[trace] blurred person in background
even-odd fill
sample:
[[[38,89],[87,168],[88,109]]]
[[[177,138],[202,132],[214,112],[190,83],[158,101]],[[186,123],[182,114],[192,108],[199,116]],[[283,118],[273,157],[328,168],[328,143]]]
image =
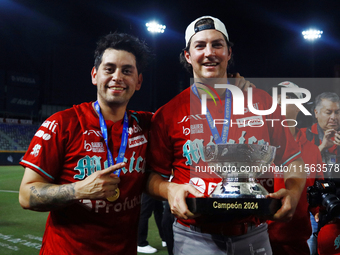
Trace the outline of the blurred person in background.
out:
[[[307,240],[312,236],[311,219],[315,218],[310,214],[309,205],[307,199],[307,187],[314,185],[315,179],[323,179],[323,174],[314,170],[317,168],[322,168],[323,164],[321,154],[318,147],[306,139],[306,137],[296,127],[297,123],[296,120],[300,109],[294,104],[286,104],[286,126],[288,126],[290,131],[300,148],[302,158],[306,166],[313,169],[307,173],[306,183],[292,220],[288,222],[268,221],[268,231],[272,249],[274,254],[281,255],[289,254],[290,255],[309,255],[311,252]],[[282,88],[300,88],[295,84],[288,81],[279,83],[276,87],[278,90],[278,104],[282,107],[281,102]],[[303,94],[299,92],[291,92],[285,94],[287,99],[303,99]],[[274,191],[281,189],[284,185],[282,177],[274,179]],[[313,211],[314,215],[316,212],[314,209]],[[302,170],[307,170],[306,168]],[[276,173],[277,175],[281,173]]]
[[[317,122],[311,126],[306,128],[301,128],[301,132],[308,140],[317,145],[321,153],[323,161],[327,165],[327,170],[324,174],[325,181],[330,181],[335,183],[337,188],[336,194],[339,199],[340,195],[340,190],[337,190],[340,186],[339,179],[339,171],[335,170],[340,168],[339,148],[340,142],[340,98],[335,92],[323,92],[316,97],[314,103],[315,107],[314,112]],[[320,231],[317,234],[317,249],[319,255],[323,255],[340,254],[340,221],[339,216],[335,217],[321,227]],[[313,241],[313,254],[316,254],[315,241],[316,237],[312,236],[310,241]],[[318,213],[315,218],[319,222],[319,214]]]

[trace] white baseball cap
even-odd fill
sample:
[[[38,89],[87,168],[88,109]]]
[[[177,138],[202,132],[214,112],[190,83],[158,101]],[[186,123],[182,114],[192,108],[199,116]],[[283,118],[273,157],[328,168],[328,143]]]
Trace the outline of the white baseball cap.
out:
[[[293,88],[299,88],[299,86],[293,83],[288,81],[285,81],[280,83],[279,82],[278,87]],[[289,92],[295,95],[296,97],[297,95],[297,98],[301,99],[303,98],[303,94],[300,92]]]
[[[204,30],[210,29],[214,29],[220,32],[225,35],[228,41],[229,41],[229,37],[225,26],[220,20],[211,16],[203,16],[190,23],[189,25],[186,29],[185,35],[186,45],[187,46],[192,36],[198,32]],[[200,26],[195,28],[195,25],[199,20],[209,18],[213,20],[214,22],[214,24],[209,24]]]

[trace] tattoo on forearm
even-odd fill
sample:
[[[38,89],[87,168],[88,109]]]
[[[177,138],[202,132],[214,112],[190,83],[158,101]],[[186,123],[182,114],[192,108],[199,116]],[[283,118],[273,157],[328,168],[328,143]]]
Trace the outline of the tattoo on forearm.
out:
[[[34,186],[30,186],[30,201],[29,199],[30,207],[34,210],[51,210],[74,202],[75,198],[75,188],[74,190],[75,183],[71,183],[73,184],[60,185],[48,184],[39,189]]]

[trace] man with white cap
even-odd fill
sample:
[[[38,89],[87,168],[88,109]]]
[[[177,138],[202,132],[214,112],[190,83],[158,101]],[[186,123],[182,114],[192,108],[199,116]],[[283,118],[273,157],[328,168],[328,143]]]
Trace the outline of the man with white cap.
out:
[[[313,169],[307,173],[306,184],[298,204],[292,220],[288,222],[268,221],[268,230],[273,253],[277,255],[296,255],[306,255],[313,254],[307,244],[307,241],[310,237],[312,233],[311,220],[314,219],[313,215],[310,216],[309,207],[307,200],[307,187],[314,185],[315,179],[323,179],[323,174]],[[289,128],[291,133],[301,149],[301,156],[306,166],[310,166],[315,168],[320,167],[323,165],[321,154],[317,146],[307,140],[305,136],[296,128],[297,122],[296,122],[298,114],[300,110],[295,104],[286,104],[286,124]],[[285,81],[280,83],[276,86],[278,90],[278,103],[281,107],[281,88],[300,88],[297,85],[289,81]],[[303,99],[303,94],[299,92],[286,93],[286,99]],[[274,181],[274,192],[285,186],[281,178],[276,178]],[[284,173],[278,173],[275,175],[282,174]],[[314,215],[317,211],[313,211]]]
[[[279,109],[267,116],[257,116],[250,111],[246,101],[244,103],[244,115],[234,115],[231,101],[240,99],[231,97],[230,92],[224,88],[215,88],[211,87],[217,82],[227,84],[227,71],[228,63],[232,57],[232,50],[227,31],[224,25],[220,20],[210,16],[204,16],[194,21],[188,26],[185,34],[186,46],[181,55],[181,61],[187,68],[192,70],[195,80],[193,85],[178,95],[156,112],[153,116],[149,142],[148,162],[152,170],[148,183],[149,194],[169,200],[171,211],[177,218],[174,224],[174,254],[272,254],[267,231],[267,223],[255,216],[229,218],[229,221],[209,222],[213,217],[205,215],[195,215],[190,212],[185,201],[187,196],[204,197],[209,197],[221,180],[216,173],[195,173],[191,170],[200,163],[206,162],[202,153],[203,147],[209,143],[242,143],[247,144],[254,143],[280,146],[277,150],[275,164],[299,167],[303,164],[298,147],[289,131],[280,125],[272,126],[267,123],[266,118],[283,120]],[[268,196],[282,200],[282,206],[272,218],[276,220],[289,220],[293,215],[305,183],[304,173],[288,173],[284,176],[285,188]],[[267,92],[253,88],[253,104],[256,109],[261,110],[269,109],[272,104],[272,99]],[[202,90],[213,97],[207,100],[207,111],[213,119],[228,119],[227,124],[213,126],[207,121],[208,115],[193,113],[192,109],[201,109]],[[249,121],[263,122],[263,126],[251,127]],[[216,99],[224,106],[224,110],[217,109]],[[173,171],[173,180],[169,183],[165,177],[170,175]],[[242,120],[249,120],[247,124],[242,124]],[[243,91],[243,96],[247,97],[247,92]]]

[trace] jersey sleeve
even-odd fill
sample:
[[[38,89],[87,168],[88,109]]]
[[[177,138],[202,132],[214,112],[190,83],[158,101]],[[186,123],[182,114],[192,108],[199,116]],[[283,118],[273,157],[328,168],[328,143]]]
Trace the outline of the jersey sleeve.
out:
[[[64,143],[66,140],[67,131],[63,131],[63,122],[67,121],[67,119],[63,117],[60,112],[53,115],[43,122],[35,134],[25,155],[20,163],[22,166],[27,167],[33,170],[51,182],[54,182],[60,174],[59,172],[62,167],[63,157],[65,148],[64,147]]]
[[[159,109],[152,118],[150,131],[147,156],[147,160],[148,168],[159,173],[168,177],[171,175],[173,158],[173,149],[172,145],[168,131],[168,126],[165,120],[162,109]]]

